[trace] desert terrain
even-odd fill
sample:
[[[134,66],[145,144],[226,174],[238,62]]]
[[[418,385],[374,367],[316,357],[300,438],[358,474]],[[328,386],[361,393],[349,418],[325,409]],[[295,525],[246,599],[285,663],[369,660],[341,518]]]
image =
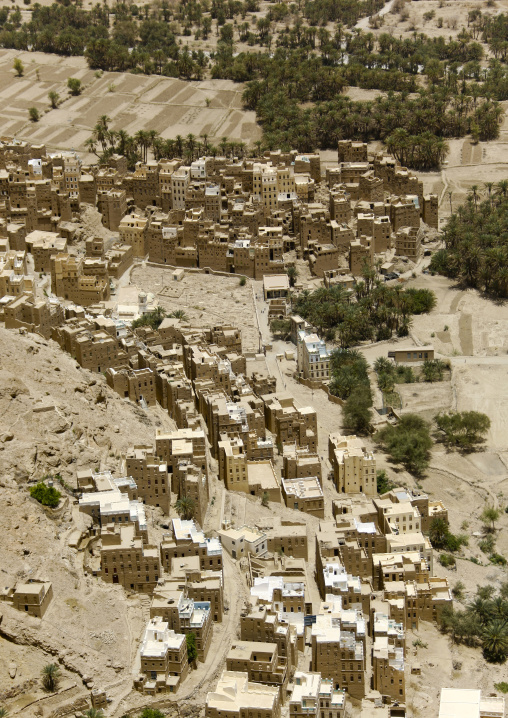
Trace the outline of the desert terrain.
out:
[[[171,716],[202,716],[206,693],[213,688],[225,663],[225,654],[238,634],[239,617],[248,599],[246,566],[224,554],[225,595],[230,607],[222,624],[216,624],[209,660],[191,673],[177,697],[152,700],[131,690],[135,659],[150,601],[99,581],[89,569],[97,558],[92,545],[74,543],[86,524],[69,491],[56,515],[46,511],[27,495],[24,483],[58,472],[69,486],[76,486],[76,471],[85,466],[117,472],[122,452],[134,443],[152,443],[156,429],[174,430],[177,426],[160,407],[144,410],[122,399],[107,386],[103,376],[84,371],[52,341],[0,328],[0,493],[4,510],[0,514],[0,568],[5,585],[43,573],[53,584],[55,598],[43,623],[17,614],[10,606],[0,604],[0,704],[8,706],[10,716],[57,718],[64,715],[79,715],[92,686],[105,688],[112,700],[107,715],[116,718],[149,705],[162,707]],[[500,508],[496,550],[508,557],[508,393],[508,307],[457,287],[445,278],[421,273],[423,261],[406,285],[433,289],[438,302],[431,314],[414,317],[410,338],[418,344],[433,344],[439,356],[451,361],[451,378],[438,384],[399,385],[403,412],[416,411],[429,420],[439,411],[472,409],[486,413],[492,422],[483,450],[467,454],[447,450],[436,442],[428,472],[419,480],[392,464],[370,437],[365,444],[376,452],[377,464],[397,485],[421,488],[448,507],[452,532],[468,533],[469,545],[460,551],[455,571],[442,568],[434,551],[434,573],[465,585],[463,603],[473,597],[477,587],[507,581],[507,569],[492,565],[478,547],[482,526],[480,515],[486,502]],[[84,146],[99,116],[107,113],[115,130],[156,130],[164,138],[205,134],[216,143],[223,137],[251,144],[263,135],[253,112],[242,109],[242,85],[225,80],[186,82],[173,78],[116,73],[95,74],[82,58],[0,50],[0,118],[2,134],[44,144],[53,152],[75,150],[87,164],[96,161]],[[243,350],[253,356],[261,343],[272,343],[261,282],[249,280],[241,287],[238,278],[188,273],[175,289],[169,271],[145,263],[135,266],[118,286],[117,302],[135,301],[139,291],[150,292],[167,312],[182,308],[195,327],[227,322],[242,328]],[[506,666],[486,664],[479,650],[454,644],[433,625],[422,623],[418,632],[407,631],[407,705],[410,717],[437,715],[441,687],[478,687],[487,694],[496,693],[495,684],[508,678]],[[440,172],[417,173],[427,191],[439,195],[441,227],[465,198],[470,186],[506,179],[508,162],[508,101],[499,139],[474,145],[468,138],[450,140],[447,160]],[[264,358],[249,356],[248,371],[277,377],[277,388],[290,393],[299,407],[311,405],[318,411],[319,452],[323,467],[326,519],[331,518],[331,501],[338,496],[329,478],[328,434],[343,428],[341,407],[329,401],[324,391],[311,389],[295,381],[296,361],[276,357],[295,347],[276,340]],[[379,31],[410,37],[415,27],[432,36],[456,37],[477,2],[422,0],[406,4],[408,16],[404,21],[388,2]],[[252,524],[274,514],[293,519],[296,514],[282,505],[264,507],[252,496],[228,493],[212,471],[209,509],[203,530],[214,533],[226,518],[239,525]],[[49,695],[41,690],[38,678],[44,664],[58,660],[63,676],[58,694]],[[370,364],[398,343],[391,341],[360,347]],[[159,509],[146,508],[154,538],[161,538],[166,518]],[[80,97],[68,97],[67,78],[78,77],[85,86]],[[65,100],[57,110],[49,110],[48,92],[55,90]],[[24,77],[15,79],[11,63],[18,56],[25,66]],[[348,89],[355,99],[371,99],[378,91]],[[42,112],[40,123],[28,122],[28,109],[34,105]],[[322,166],[337,163],[335,151],[322,151]],[[308,577],[315,573],[313,542],[309,541]],[[508,0],[497,1],[491,12],[508,11]],[[309,669],[309,650],[300,656],[300,669]],[[310,538],[318,521],[306,515]],[[311,287],[320,283],[307,274],[302,277]],[[316,585],[310,580],[313,601],[319,601]],[[421,675],[411,675],[411,666],[421,666]],[[418,638],[426,647],[412,645]],[[367,20],[358,25],[369,30]]]

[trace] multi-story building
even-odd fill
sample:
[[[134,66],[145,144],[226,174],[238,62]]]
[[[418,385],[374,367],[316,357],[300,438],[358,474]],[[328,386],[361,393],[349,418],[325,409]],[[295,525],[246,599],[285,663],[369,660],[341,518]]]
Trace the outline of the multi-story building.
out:
[[[124,589],[147,593],[152,593],[162,573],[161,561],[158,547],[145,543],[142,537],[137,537],[134,525],[116,525],[115,530],[111,532],[103,531],[101,535],[101,577],[105,582],[122,585]]]
[[[169,628],[177,633],[190,634],[194,635],[198,658],[201,662],[205,661],[211,644],[213,625],[210,602],[198,602],[185,595],[185,590],[171,584],[166,583],[162,586],[158,585],[153,594],[150,610],[150,618],[160,617],[167,623]]]
[[[339,433],[332,433],[329,437],[329,460],[333,468],[335,486],[339,493],[363,493],[370,496],[377,495],[376,466],[374,455],[367,450],[362,440],[355,436],[344,436]]]
[[[248,671],[234,671],[224,670],[214,691],[207,694],[205,713],[206,718],[280,718],[281,712],[281,701],[280,692],[277,686],[250,681]]]
[[[125,215],[120,221],[118,229],[121,242],[131,246],[134,257],[144,258],[147,254],[146,241],[146,235],[148,220],[147,218],[134,213]]]
[[[304,478],[286,479],[282,478],[282,496],[287,507],[307,513],[308,513],[320,518],[324,518],[324,496],[322,487],[317,477],[308,477]]]
[[[150,695],[166,692],[176,692],[187,676],[189,671],[186,636],[168,628],[168,624],[159,617],[150,619],[146,627],[140,649],[140,673],[134,681],[134,688]]]
[[[155,454],[152,446],[137,445],[128,450],[125,459],[125,473],[133,478],[137,486],[139,499],[146,504],[162,508],[165,514],[169,514],[171,503],[171,494],[170,483],[166,463],[159,459]]]
[[[222,570],[222,548],[220,540],[216,538],[207,538],[202,531],[197,528],[193,521],[185,521],[178,519],[172,519],[173,535],[165,534],[160,545],[160,551],[162,563],[167,573],[172,573],[172,564],[176,559],[192,556],[198,556],[200,560],[200,570]]]
[[[309,334],[304,330],[298,334],[297,353],[297,366],[298,370],[304,378],[323,383],[327,382],[330,377],[330,355],[325,342],[313,333]]]
[[[229,651],[226,657],[226,671],[247,672],[250,681],[277,687],[279,689],[282,702],[285,702],[289,677],[289,673],[286,660],[279,655],[277,644],[271,643],[243,641],[236,641]]]

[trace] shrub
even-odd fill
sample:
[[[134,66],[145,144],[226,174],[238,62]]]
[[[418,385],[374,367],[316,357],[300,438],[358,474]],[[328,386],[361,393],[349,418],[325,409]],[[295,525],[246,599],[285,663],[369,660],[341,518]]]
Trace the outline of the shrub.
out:
[[[54,508],[58,506],[61,497],[61,493],[53,487],[48,486],[42,482],[41,482],[30,488],[30,496],[38,501],[42,505]]]
[[[22,77],[24,73],[24,66],[22,62],[19,58],[15,58],[15,59],[13,63],[13,69],[15,70],[17,78],[18,77]]]
[[[405,290],[404,295],[408,301],[409,311],[413,314],[417,314],[428,313],[434,309],[436,305],[436,298],[434,292],[428,289],[423,289],[409,288]]]
[[[76,96],[80,95],[82,91],[82,84],[80,79],[70,77],[72,78],[68,78],[67,85],[71,95]]]
[[[503,681],[498,683],[494,684],[495,689],[500,692],[503,693],[508,693],[508,682]]]
[[[48,93],[48,97],[50,101],[51,107],[52,109],[56,109],[58,107],[59,103],[60,96],[59,95],[56,91],[51,91]]]
[[[39,110],[35,107],[31,107],[28,111],[30,121],[34,122],[38,122],[40,119],[40,115]]]
[[[463,598],[465,586],[463,582],[462,581],[458,581],[454,586],[452,589],[452,593],[454,597],[454,598],[459,599]]]
[[[444,553],[439,556],[439,561],[442,566],[446,568],[448,568],[456,565],[456,560],[452,555]]]
[[[494,553],[489,556],[489,561],[494,564],[496,565],[505,566],[507,565],[507,561],[505,557],[499,554],[495,553]]]
[[[480,541],[478,545],[481,551],[486,554],[491,554],[494,552],[495,544],[495,540],[492,535],[488,535],[484,539]]]
[[[241,286],[245,286],[246,284],[246,276],[245,278],[244,276],[240,278],[239,285]]]

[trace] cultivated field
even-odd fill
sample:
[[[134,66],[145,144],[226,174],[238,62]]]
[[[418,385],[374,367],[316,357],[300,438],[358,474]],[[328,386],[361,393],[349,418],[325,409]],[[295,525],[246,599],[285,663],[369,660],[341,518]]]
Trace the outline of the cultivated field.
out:
[[[84,57],[62,57],[50,54],[0,50],[0,120],[3,135],[29,140],[33,143],[45,143],[50,150],[77,150],[84,161],[94,161],[96,157],[87,154],[85,143],[99,117],[105,113],[112,119],[111,128],[115,130],[124,129],[131,135],[140,130],[155,130],[165,139],[191,133],[198,137],[206,132],[210,142],[218,142],[224,136],[231,140],[251,142],[261,137],[261,131],[255,121],[255,113],[243,111],[241,100],[244,85],[226,80],[206,80],[199,82],[187,82],[155,75],[147,76],[124,73],[105,73],[99,78],[89,69]],[[77,77],[86,87],[80,96],[70,98],[67,88],[68,77]],[[48,96],[49,91],[56,91],[64,101],[58,109],[51,111]],[[14,57],[19,57],[25,66],[24,78],[16,78],[12,69]],[[28,121],[29,107],[37,107],[42,116],[38,124]]]

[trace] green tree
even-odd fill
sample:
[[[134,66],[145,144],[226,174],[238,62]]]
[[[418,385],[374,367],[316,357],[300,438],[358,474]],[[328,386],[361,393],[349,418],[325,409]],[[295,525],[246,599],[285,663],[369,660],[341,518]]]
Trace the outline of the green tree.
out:
[[[105,718],[103,711],[92,707],[87,710],[83,713],[83,718]]]
[[[140,714],[139,718],[165,718],[164,714],[159,710],[150,708],[145,708],[141,714]]]
[[[378,470],[376,479],[377,481],[377,493],[380,495],[384,494],[392,490],[396,486],[389,478],[385,470]]]
[[[50,101],[51,106],[52,110],[58,108],[59,104],[60,97],[58,93],[53,90],[48,93],[48,97]]]
[[[298,276],[298,271],[296,267],[291,265],[286,269],[289,280],[289,283],[290,287],[294,287],[296,283]]]
[[[427,468],[430,458],[430,450],[433,444],[430,434],[428,423],[416,414],[407,414],[402,416],[396,425],[388,425],[376,433],[375,438],[385,449],[390,455],[393,461],[402,464],[409,471],[417,475],[421,474]]]
[[[422,374],[426,382],[436,382],[442,380],[445,367],[444,363],[438,359],[433,360],[425,360],[422,366]]]
[[[429,538],[433,547],[437,549],[445,548],[446,542],[449,532],[449,527],[447,522],[442,518],[437,517],[432,520],[429,529]]]
[[[508,624],[506,620],[501,620],[497,619],[488,623],[481,636],[484,656],[488,662],[504,663],[508,655]]]
[[[40,482],[30,488],[30,496],[43,505],[53,508],[57,507],[61,498],[61,494],[55,487],[49,486],[42,482]]]
[[[24,66],[22,62],[19,58],[15,58],[13,64],[13,68],[15,71],[17,77],[22,77],[24,73]]]
[[[177,500],[175,504],[175,508],[180,517],[184,520],[188,520],[193,519],[196,507],[195,502],[191,497],[183,496]]]
[[[155,331],[159,328],[160,325],[163,321],[166,316],[166,312],[162,307],[158,306],[153,310],[144,314],[136,319],[131,324],[132,329],[145,326],[150,327]]]
[[[264,507],[268,507],[269,505],[269,496],[268,492],[264,491],[262,497],[261,502]]]
[[[39,121],[40,119],[40,115],[39,111],[36,107],[32,107],[28,110],[30,122],[31,121],[35,123]]]
[[[186,642],[187,646],[188,660],[189,664],[195,664],[197,657],[196,635],[192,632],[186,633]]]
[[[45,665],[42,670],[42,683],[45,690],[49,692],[55,692],[58,688],[59,683],[61,675],[60,668],[55,664],[51,663]]]
[[[459,412],[442,413],[435,416],[434,419],[438,428],[444,435],[445,443],[452,446],[458,446],[464,448],[469,448],[483,441],[490,427],[491,422],[488,416],[482,413],[473,411]]]
[[[82,84],[80,79],[70,77],[67,81],[67,85],[71,95],[76,96],[80,95],[82,91]]]
[[[372,419],[372,394],[369,386],[365,384],[361,384],[353,389],[342,408],[343,423],[345,427],[353,433],[362,434],[369,433]]]
[[[170,313],[170,317],[182,320],[183,321],[188,321],[188,317],[184,309],[177,309]]]
[[[480,517],[482,522],[489,531],[494,532],[495,530],[495,522],[499,519],[500,515],[500,511],[493,506],[485,506]]]

